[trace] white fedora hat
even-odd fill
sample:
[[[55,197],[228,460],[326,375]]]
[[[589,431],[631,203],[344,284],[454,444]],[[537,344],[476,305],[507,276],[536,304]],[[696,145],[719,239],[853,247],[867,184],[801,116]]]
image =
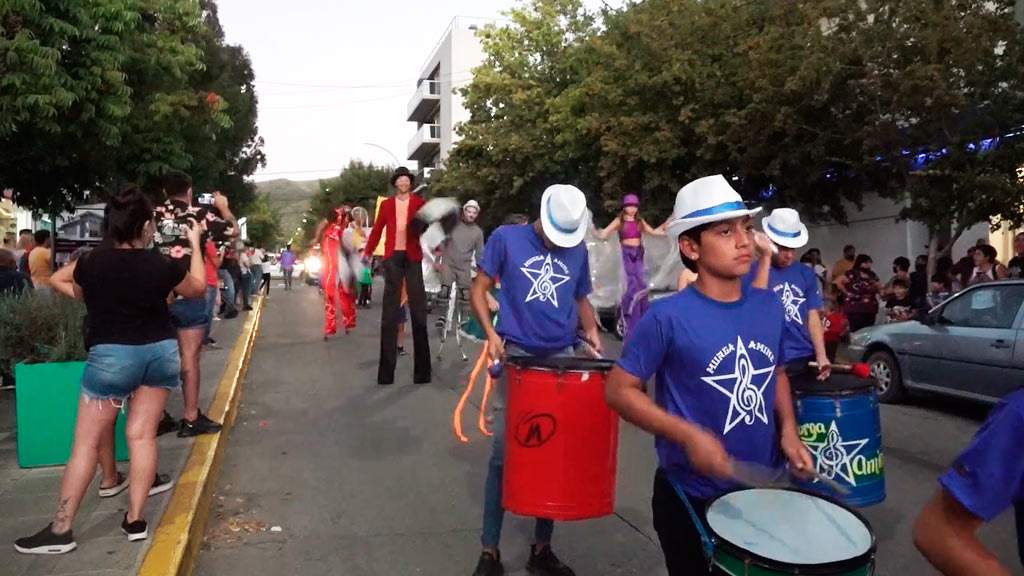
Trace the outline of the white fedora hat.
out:
[[[674,238],[691,229],[704,224],[746,216],[751,216],[760,212],[761,208],[748,209],[740,195],[733,189],[722,175],[715,175],[694,180],[680,189],[676,197],[673,213],[673,218],[666,227],[667,235]]]
[[[571,248],[581,243],[586,233],[589,221],[586,198],[582,191],[571,185],[557,184],[548,187],[543,194],[541,201],[541,221],[543,230],[548,239],[557,246],[565,248]]]
[[[468,208],[473,208],[480,212],[480,204],[474,199],[467,201],[463,206],[463,210],[470,209]]]
[[[786,248],[801,248],[807,244],[809,237],[807,227],[801,221],[797,211],[789,208],[778,208],[762,220],[763,229],[766,235],[775,243]]]

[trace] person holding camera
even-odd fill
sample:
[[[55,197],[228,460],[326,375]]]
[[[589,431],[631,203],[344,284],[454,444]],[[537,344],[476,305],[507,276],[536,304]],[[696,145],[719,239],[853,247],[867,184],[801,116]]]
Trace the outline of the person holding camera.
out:
[[[54,520],[37,534],[15,540],[16,551],[27,554],[64,554],[76,548],[71,526],[85,493],[95,476],[97,459],[103,455],[105,437],[110,437],[120,409],[129,402],[125,432],[130,454],[130,501],[120,526],[130,542],[148,538],[148,526],[142,514],[146,500],[159,483],[169,487],[170,479],[157,476],[158,447],[155,439],[159,420],[170,391],[179,387],[179,353],[167,303],[170,292],[194,298],[204,294],[205,272],[199,250],[201,229],[196,221],[184,223],[181,231],[190,249],[189,258],[173,262],[146,248],[155,231],[152,204],[137,186],[131,186],[106,205],[104,217],[104,239],[98,248],[53,274],[52,287],[61,294],[85,302],[87,313],[85,343],[88,353],[77,412],[73,448],[64,473]],[[113,443],[108,443],[112,463]]]
[[[230,211],[228,199],[220,193],[205,195],[194,206],[191,177],[178,171],[165,175],[163,186],[168,200],[155,209],[156,229],[154,240],[159,251],[183,267],[189,262],[194,249],[185,234],[190,226],[199,225],[206,231],[200,246],[206,261],[206,276],[207,288],[205,296],[193,297],[179,297],[171,303],[170,312],[172,323],[176,330],[181,360],[181,376],[184,401],[184,413],[178,433],[178,437],[192,437],[202,434],[219,432],[222,425],[209,419],[199,411],[200,365],[200,352],[212,318],[212,303],[217,297],[217,268],[213,265],[220,258],[215,243],[224,244],[237,235],[237,222]]]

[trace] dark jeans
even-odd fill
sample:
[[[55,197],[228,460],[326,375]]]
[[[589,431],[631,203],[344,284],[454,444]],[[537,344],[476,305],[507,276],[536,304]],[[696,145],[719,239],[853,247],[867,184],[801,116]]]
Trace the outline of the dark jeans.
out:
[[[394,382],[394,373],[397,361],[397,341],[399,310],[401,303],[402,282],[405,281],[412,327],[414,347],[414,383],[428,383],[431,379],[431,362],[426,322],[426,299],[421,262],[410,260],[405,251],[396,251],[390,258],[384,261],[384,271],[385,285],[383,300],[379,366],[377,380],[379,384],[390,384]]]
[[[699,533],[686,507],[670,483],[665,473],[660,468],[655,476],[652,500],[653,522],[664,556],[669,576],[696,576],[710,574],[708,563],[704,556]],[[691,497],[687,497],[706,528],[704,513],[707,502]]]
[[[252,284],[251,274],[241,274],[239,285],[239,291],[241,295],[242,304],[244,308],[250,308],[250,295]]]
[[[1017,535],[1018,553],[1022,565],[1024,565],[1024,501],[1020,501],[1015,506],[1016,531]]]
[[[853,333],[863,328],[875,325],[876,313],[848,313],[847,315],[850,327],[850,332]]]
[[[292,284],[293,268],[282,268],[282,271],[284,280],[285,290],[289,290],[292,288]]]
[[[262,274],[262,278],[260,288],[261,291],[265,288],[265,294],[269,295],[271,279],[271,275],[269,271],[264,271]]]

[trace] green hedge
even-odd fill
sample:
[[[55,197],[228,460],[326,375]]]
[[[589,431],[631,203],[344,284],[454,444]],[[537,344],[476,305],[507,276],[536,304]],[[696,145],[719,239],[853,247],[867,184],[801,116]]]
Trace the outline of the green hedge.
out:
[[[0,374],[13,375],[16,363],[27,363],[83,361],[87,358],[84,343],[83,325],[86,313],[84,304],[55,294],[35,292],[27,295],[0,297]]]

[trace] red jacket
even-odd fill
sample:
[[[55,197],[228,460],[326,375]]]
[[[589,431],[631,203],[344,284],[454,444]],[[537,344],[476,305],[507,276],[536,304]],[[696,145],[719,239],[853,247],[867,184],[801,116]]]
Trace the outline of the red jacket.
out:
[[[385,258],[391,258],[395,248],[397,223],[396,216],[396,203],[394,197],[389,197],[382,202],[364,251],[366,257],[371,257],[378,246],[383,230],[386,226],[387,230],[385,242]],[[410,225],[414,216],[425,203],[423,199],[417,195],[411,193],[408,207],[406,229],[406,254],[411,261],[421,261],[423,257],[419,231],[414,232]]]

